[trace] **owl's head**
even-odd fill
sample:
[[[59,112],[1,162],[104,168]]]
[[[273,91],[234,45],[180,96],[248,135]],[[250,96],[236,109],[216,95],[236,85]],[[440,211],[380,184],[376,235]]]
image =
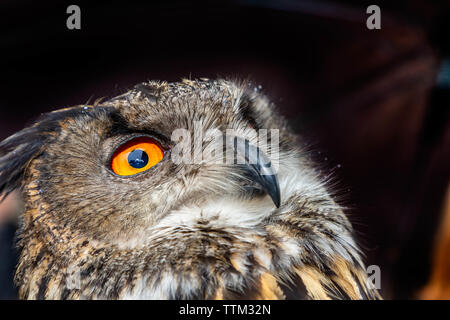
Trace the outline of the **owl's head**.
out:
[[[45,114],[32,126],[21,131],[2,142],[0,146],[3,156],[0,160],[0,193],[23,187],[27,210],[26,220],[38,229],[43,225],[70,230],[72,237],[122,245],[146,242],[158,226],[183,222],[192,218],[193,212],[207,220],[218,219],[220,224],[233,226],[260,221],[279,207],[284,195],[280,190],[278,175],[279,163],[283,161],[285,172],[289,171],[289,157],[295,153],[295,137],[287,131],[284,121],[273,112],[270,102],[247,84],[221,80],[185,80],[178,83],[152,82],[140,84],[126,94],[92,106],[78,106]],[[239,206],[251,212],[235,212]],[[213,216],[208,216],[210,207]]]
[[[141,84],[124,94],[105,102],[59,110],[45,115],[34,124],[0,143],[0,195],[21,188],[26,206],[18,239],[21,252],[16,277],[21,297],[30,298],[282,298],[288,295],[325,299],[331,297],[378,297],[366,276],[349,222],[298,146],[297,137],[287,129],[286,123],[275,111],[268,99],[245,83],[221,80],[185,80],[178,83],[152,82]],[[69,285],[75,274],[78,281],[76,286]],[[293,284],[295,290],[285,290],[287,282]]]

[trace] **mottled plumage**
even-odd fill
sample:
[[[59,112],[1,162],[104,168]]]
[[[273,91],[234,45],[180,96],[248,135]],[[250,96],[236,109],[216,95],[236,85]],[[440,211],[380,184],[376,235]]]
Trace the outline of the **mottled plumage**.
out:
[[[200,80],[184,80],[178,83],[154,82],[143,83],[119,97],[89,106],[80,106],[60,110],[44,115],[33,125],[4,140],[0,145],[0,193],[20,188],[23,192],[25,208],[18,236],[21,253],[16,275],[21,298],[38,299],[216,299],[351,298],[377,298],[378,294],[367,279],[350,223],[309,161],[306,153],[300,149],[299,138],[289,130],[284,119],[276,113],[271,102],[244,82]],[[247,136],[247,128],[279,129],[279,168],[277,172],[281,202],[279,209],[265,191],[243,174],[242,166],[213,163],[206,160],[193,164],[175,164],[167,154],[162,161],[147,171],[132,177],[121,177],[112,173],[109,166],[112,153],[125,140],[138,135],[151,135],[170,151],[176,143],[170,139],[174,129],[185,128],[193,133],[196,120],[206,129],[216,128],[222,131],[232,127],[240,137],[253,143],[254,137]]]

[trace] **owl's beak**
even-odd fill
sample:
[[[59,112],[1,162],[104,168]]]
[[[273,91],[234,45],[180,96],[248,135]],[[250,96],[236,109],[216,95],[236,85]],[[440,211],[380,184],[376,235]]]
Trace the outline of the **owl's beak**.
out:
[[[231,144],[236,153],[237,164],[242,166],[249,179],[261,186],[262,190],[269,195],[277,208],[280,208],[280,190],[277,175],[268,156],[257,147],[253,145],[246,139],[235,137],[227,137],[227,144]]]

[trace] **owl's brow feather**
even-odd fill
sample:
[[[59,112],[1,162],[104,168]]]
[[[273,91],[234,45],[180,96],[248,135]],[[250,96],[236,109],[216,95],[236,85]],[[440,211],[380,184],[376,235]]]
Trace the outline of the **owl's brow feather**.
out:
[[[108,115],[111,120],[111,125],[106,133],[105,132],[106,137],[111,137],[121,135],[142,134],[149,135],[153,136],[157,140],[164,144],[169,144],[169,138],[162,134],[149,128],[137,128],[132,126],[130,122],[126,120],[120,112],[120,111],[116,109],[110,110]]]

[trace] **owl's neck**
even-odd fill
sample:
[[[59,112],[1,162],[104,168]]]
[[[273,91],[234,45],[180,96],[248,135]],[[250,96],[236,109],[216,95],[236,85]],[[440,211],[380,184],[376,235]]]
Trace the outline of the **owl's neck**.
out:
[[[40,233],[43,237],[36,237],[36,231],[24,230],[22,242],[24,246],[17,275],[22,298],[80,298],[84,299],[97,298],[101,299],[120,298],[126,299],[221,298],[283,298],[287,295],[282,282],[302,282],[305,288],[304,297],[328,298],[330,287],[337,286],[348,291],[347,296],[360,297],[365,279],[358,255],[345,224],[341,225],[338,220],[342,218],[339,214],[312,212],[313,208],[304,203],[302,207],[304,217],[321,214],[329,217],[328,224],[314,226],[298,219],[298,215],[287,212],[268,218],[266,214],[261,214],[258,218],[240,217],[240,226],[231,223],[240,211],[236,206],[234,217],[230,207],[225,215],[208,213],[204,210],[178,211],[161,223],[146,245],[135,247],[108,245],[72,236],[70,245],[61,243],[50,226],[46,226],[47,230]],[[320,232],[334,233],[333,238],[319,237]],[[334,273],[334,280],[327,276]],[[217,208],[211,204],[210,209]]]

